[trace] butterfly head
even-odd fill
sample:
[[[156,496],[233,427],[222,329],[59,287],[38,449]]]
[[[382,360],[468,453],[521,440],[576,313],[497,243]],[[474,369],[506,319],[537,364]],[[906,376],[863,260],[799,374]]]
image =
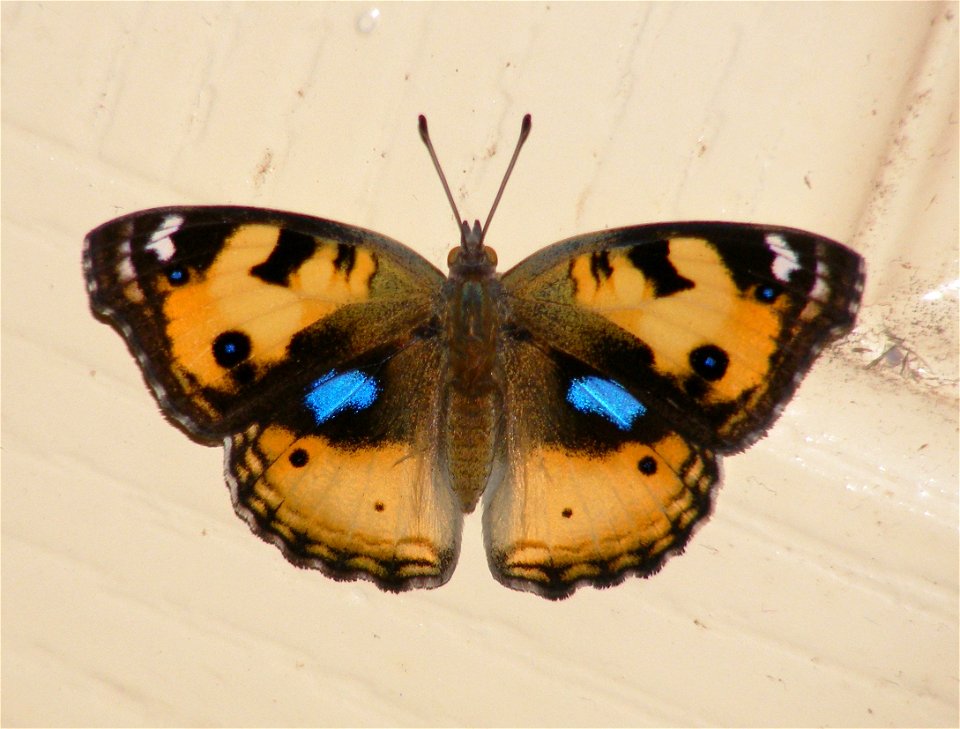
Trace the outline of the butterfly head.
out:
[[[452,275],[465,274],[482,274],[491,273],[496,269],[497,255],[493,249],[483,244],[485,236],[521,149],[531,130],[532,119],[530,114],[526,114],[522,121],[519,139],[485,224],[481,227],[479,220],[475,220],[472,229],[467,221],[461,218],[430,139],[425,116],[419,115],[419,132],[435,166],[456,219],[460,221],[461,233],[460,247],[451,250],[448,256],[448,265]]]
[[[475,220],[473,227],[471,227],[465,219],[461,224],[461,238],[460,245],[449,252],[447,262],[452,274],[465,274],[469,272],[486,272],[495,270],[497,263],[497,254],[493,249],[483,244],[484,233],[479,220]]]

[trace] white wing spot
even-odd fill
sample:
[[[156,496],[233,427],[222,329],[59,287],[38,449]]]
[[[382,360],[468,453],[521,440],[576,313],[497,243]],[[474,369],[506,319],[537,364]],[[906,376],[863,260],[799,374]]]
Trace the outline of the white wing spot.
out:
[[[159,239],[173,234],[179,230],[185,219],[181,216],[176,214],[172,214],[165,217],[161,223],[151,236],[151,240]]]
[[[116,268],[118,280],[124,283],[134,280],[136,276],[131,257],[131,245],[129,240],[125,240],[120,246],[117,266]]]
[[[826,301],[829,297],[831,288],[828,281],[830,273],[829,267],[821,261],[817,262],[816,282],[811,293],[811,298],[820,301]]]
[[[776,255],[773,265],[773,274],[780,281],[784,283],[789,282],[790,277],[794,271],[799,270],[800,266],[797,255],[783,236],[779,234],[768,234],[765,239],[766,244]]]
[[[168,215],[164,219],[159,227],[151,234],[149,243],[144,247],[150,251],[161,261],[166,262],[173,258],[176,251],[171,236],[177,232],[184,222],[184,218],[179,215]]]

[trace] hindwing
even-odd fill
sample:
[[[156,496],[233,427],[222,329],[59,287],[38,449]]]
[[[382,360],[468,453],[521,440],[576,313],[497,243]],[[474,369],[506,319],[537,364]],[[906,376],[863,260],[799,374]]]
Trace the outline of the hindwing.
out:
[[[655,572],[669,555],[682,549],[697,523],[711,512],[713,488],[719,476],[715,454],[678,434],[671,423],[646,403],[630,395],[623,387],[577,360],[537,342],[520,338],[504,345],[504,363],[507,374],[506,467],[503,479],[492,491],[483,516],[489,564],[495,577],[506,585],[556,599],[567,596],[582,583],[605,587],[620,582],[629,574],[647,575]]]
[[[416,339],[397,351],[376,351],[337,370],[328,371],[295,393],[265,421],[254,423],[227,441],[226,467],[236,509],[261,537],[278,545],[288,559],[298,565],[317,568],[338,579],[370,578],[387,591],[434,586],[447,582],[456,564],[462,520],[460,505],[438,467],[436,438],[439,389],[421,387],[421,368],[440,369],[442,354],[435,338]]]

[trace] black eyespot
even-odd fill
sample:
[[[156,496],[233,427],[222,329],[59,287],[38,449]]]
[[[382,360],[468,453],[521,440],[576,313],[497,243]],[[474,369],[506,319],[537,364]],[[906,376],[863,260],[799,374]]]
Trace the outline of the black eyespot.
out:
[[[781,294],[781,289],[777,286],[770,284],[764,284],[762,285],[757,285],[754,292],[754,295],[757,300],[764,303],[772,303]]]
[[[645,456],[638,462],[638,468],[641,473],[649,476],[655,474],[658,468],[656,460],[650,456]]]
[[[572,517],[573,512],[571,508],[564,508],[561,513],[564,518],[568,518],[568,519]]]
[[[251,347],[250,339],[246,334],[236,331],[228,331],[218,335],[213,344],[213,352],[216,363],[225,368],[231,368],[249,358]]]
[[[716,381],[722,378],[726,372],[729,362],[729,357],[722,349],[714,345],[705,345],[692,350],[689,356],[690,364],[694,371],[704,379],[710,381]]]
[[[374,505],[374,509],[378,512],[382,512],[385,510],[385,506],[383,502],[377,501]]]
[[[301,468],[305,466],[309,460],[308,454],[303,448],[298,448],[291,453],[289,457],[289,461],[295,468]]]
[[[165,270],[165,274],[169,283],[174,286],[181,286],[188,282],[189,278],[189,273],[187,269],[179,265],[175,265]]]

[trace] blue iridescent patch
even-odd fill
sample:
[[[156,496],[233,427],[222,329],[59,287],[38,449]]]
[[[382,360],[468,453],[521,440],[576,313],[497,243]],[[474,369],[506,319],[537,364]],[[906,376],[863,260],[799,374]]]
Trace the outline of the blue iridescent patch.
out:
[[[358,412],[371,406],[375,401],[379,393],[376,380],[372,377],[358,370],[351,370],[341,373],[331,370],[313,383],[304,399],[305,405],[312,411],[317,424],[321,424],[347,409]]]
[[[645,414],[647,408],[616,382],[593,376],[587,376],[575,379],[570,384],[566,398],[579,412],[599,414],[621,430],[629,430],[637,418]]]

